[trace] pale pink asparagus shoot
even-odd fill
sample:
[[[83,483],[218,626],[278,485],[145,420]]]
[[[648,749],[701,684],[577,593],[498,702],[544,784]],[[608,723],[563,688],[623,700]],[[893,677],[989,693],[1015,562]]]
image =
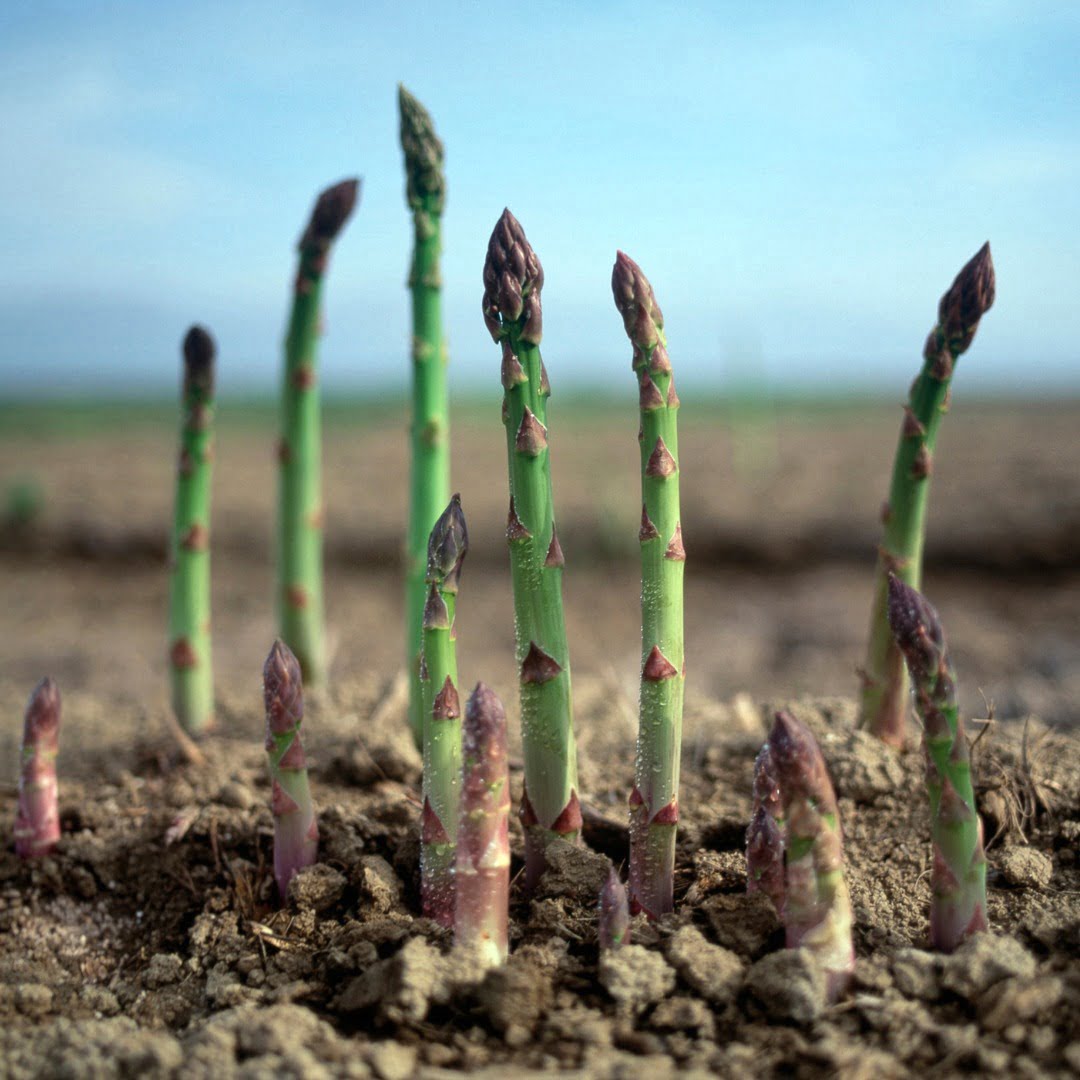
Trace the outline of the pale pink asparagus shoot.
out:
[[[15,850],[20,857],[33,858],[48,854],[57,843],[60,833],[57,800],[56,762],[61,705],[58,687],[52,679],[44,678],[30,695],[25,713],[18,804],[14,830]]]
[[[747,833],[747,893],[762,891],[769,897],[778,912],[782,911],[784,898],[784,860],[783,809],[780,789],[771,758],[769,743],[764,743],[755,761],[753,788],[753,804],[751,820]]]
[[[476,686],[466,705],[463,736],[463,779],[457,835],[454,931],[456,944],[475,953],[478,961],[488,967],[504,964],[508,951],[508,910],[510,857],[508,831],[510,807],[505,710],[496,694],[482,682]]]
[[[266,746],[271,782],[271,807],[274,818],[274,872],[281,900],[287,900],[289,882],[295,873],[317,861],[318,832],[301,736],[304,707],[300,665],[292,651],[278,638],[270,651],[263,672],[267,727]]]
[[[630,920],[627,890],[613,865],[599,895],[598,937],[601,950],[606,951],[620,948],[630,940]]]
[[[841,833],[836,796],[818,745],[809,729],[790,713],[778,711],[768,742],[772,764],[779,784],[784,811],[786,842],[785,893],[782,913],[788,948],[805,947],[813,952],[826,975],[829,1000],[835,1000],[849,985],[854,968],[850,901],[843,873]]]

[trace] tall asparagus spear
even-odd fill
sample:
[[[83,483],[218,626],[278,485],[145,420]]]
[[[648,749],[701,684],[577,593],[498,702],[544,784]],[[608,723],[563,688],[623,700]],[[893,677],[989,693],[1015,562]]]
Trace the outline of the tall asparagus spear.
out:
[[[271,783],[271,806],[274,819],[274,873],[281,901],[287,899],[289,883],[295,872],[315,863],[318,843],[318,830],[309,784],[306,759],[302,742],[302,726],[304,707],[300,663],[288,647],[278,638],[271,649],[263,669],[264,695],[267,724],[266,747]]]
[[[782,909],[784,897],[784,828],[782,795],[773,765],[769,743],[765,742],[755,761],[752,817],[747,833],[747,893],[762,891],[768,896],[778,911]]]
[[[280,466],[279,509],[278,596],[280,635],[299,659],[307,688],[322,686],[326,677],[323,589],[323,517],[321,466],[321,417],[316,368],[322,286],[331,246],[352,212],[358,198],[359,180],[349,178],[321,192],[299,244],[299,261],[291,317],[286,339],[279,460]]]
[[[931,891],[930,937],[934,948],[952,952],[969,934],[986,929],[986,866],[981,819],[977,813],[972,782],[969,749],[956,701],[955,676],[938,613],[918,591],[891,574],[888,581],[888,616],[892,631],[913,680],[917,710],[923,721],[927,787],[930,801],[933,856]]]
[[[546,845],[558,836],[576,841],[582,822],[577,790],[576,747],[573,732],[571,686],[561,590],[564,559],[555,528],[549,460],[547,410],[550,387],[539,349],[542,333],[541,294],[544,272],[518,221],[507,208],[498,221],[490,239],[484,271],[483,313],[489,331],[502,350],[503,418],[507,436],[510,498],[507,532],[513,585],[525,771],[521,818],[525,833],[526,889],[533,889],[544,870]]]
[[[184,364],[181,439],[171,551],[169,618],[169,650],[172,707],[179,723],[188,734],[199,736],[212,725],[214,709],[210,622],[211,607],[209,539],[213,437],[215,344],[210,334],[201,326],[191,326],[183,342]]]
[[[635,786],[630,798],[631,819],[630,886],[632,908],[655,918],[673,909],[673,884],[685,667],[684,656],[683,587],[685,557],[680,517],[677,416],[679,404],[665,342],[663,317],[650,284],[636,263],[621,251],[617,255],[612,276],[613,297],[633,347],[633,367],[639,382],[642,512],[639,536],[642,568],[642,657]]]
[[[410,508],[406,557],[406,646],[410,693],[410,719],[417,744],[422,744],[424,719],[419,673],[422,628],[421,619],[425,594],[425,554],[430,530],[449,497],[449,418],[445,343],[442,330],[440,269],[441,219],[445,201],[442,143],[426,110],[403,86],[399,85],[400,139],[405,160],[407,200],[414,222],[414,245],[409,284],[412,295],[412,338],[413,388],[411,438]]]
[[[425,915],[451,928],[454,924],[455,853],[461,785],[461,714],[458,691],[454,620],[461,569],[468,547],[468,535],[459,495],[455,494],[431,530],[427,559],[428,592],[422,615],[422,681],[424,714],[423,749],[424,754],[421,871],[422,907]]]
[[[48,854],[57,843],[60,833],[57,794],[56,764],[61,702],[58,687],[51,678],[45,678],[39,683],[30,696],[25,713],[18,801],[14,832],[16,854],[23,858],[34,858]]]
[[[905,407],[888,500],[882,511],[884,534],[878,555],[867,658],[863,671],[860,726],[869,729],[887,743],[898,747],[904,744],[908,703],[908,682],[902,658],[890,631],[887,614],[887,579],[890,572],[917,589],[921,581],[925,523],[934,448],[941,418],[948,406],[950,385],[956,359],[969,348],[982,316],[989,310],[995,298],[995,275],[988,242],[965,265],[939,303],[937,324],[926,339],[923,369],[912,385],[909,404]]]
[[[507,751],[506,716],[499,698],[484,683],[478,683],[466,705],[464,732],[464,767],[456,860],[456,888],[454,927],[456,944],[477,953],[482,964],[494,967],[505,962],[508,951],[508,911],[510,856],[508,834],[510,803]]]
[[[814,953],[826,974],[828,997],[834,1000],[849,984],[854,968],[850,899],[843,873],[841,829],[835,793],[818,746],[810,730],[790,713],[777,712],[768,741],[770,759],[780,791],[784,814],[786,859],[782,913],[788,948],[806,947]]]

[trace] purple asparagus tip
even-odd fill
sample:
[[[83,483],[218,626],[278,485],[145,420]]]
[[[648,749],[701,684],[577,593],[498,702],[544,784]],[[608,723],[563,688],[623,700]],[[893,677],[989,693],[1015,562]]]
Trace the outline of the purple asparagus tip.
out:
[[[25,859],[49,854],[59,838],[59,820],[57,800],[56,759],[58,745],[61,701],[58,686],[51,678],[44,678],[30,695],[25,714],[19,794],[14,832],[16,853]]]
[[[208,331],[200,325],[193,325],[186,334],[183,344],[184,365],[184,390],[185,396],[198,389],[204,396],[209,396],[213,393],[214,383],[214,364],[216,349],[214,340]]]
[[[991,307],[995,298],[996,281],[989,242],[986,242],[961,270],[949,289],[943,296],[939,304],[938,320],[953,355],[958,356],[970,346],[981,318]]]
[[[504,210],[491,235],[483,273],[484,288],[483,311],[486,324],[494,340],[498,343],[508,335],[510,324],[520,323],[520,338],[526,343],[539,345],[542,337],[542,317],[541,294],[544,282],[543,269],[520,224],[508,208]]]
[[[353,211],[359,196],[360,178],[349,178],[329,187],[318,196],[308,224],[298,244],[299,251],[317,255],[325,253],[336,238]]]
[[[636,350],[648,350],[657,345],[658,331],[663,329],[664,321],[662,312],[656,301],[652,286],[637,263],[622,251],[618,251],[612,274],[612,288],[615,305],[623,318],[626,332]]]
[[[598,933],[601,950],[617,949],[629,942],[629,908],[626,888],[613,865],[600,892],[599,903],[599,920]]]
[[[431,116],[424,107],[403,85],[398,84],[399,126],[400,140],[404,156],[407,181],[407,201],[412,210],[426,209],[433,213],[441,213],[445,199],[445,179],[443,171],[444,147],[436,133]]]
[[[301,671],[298,660],[289,648],[281,639],[276,639],[272,647],[263,668],[264,696],[268,729],[268,736],[281,735],[291,731],[303,720],[304,710]]]
[[[938,672],[946,647],[942,625],[936,610],[919,591],[901,581],[895,574],[890,574],[888,581],[888,601],[887,612],[889,625],[915,679],[925,678]]]
[[[459,494],[454,494],[449,504],[437,520],[430,534],[427,559],[427,582],[437,585],[443,592],[457,593],[462,564],[468,551],[468,532]]]

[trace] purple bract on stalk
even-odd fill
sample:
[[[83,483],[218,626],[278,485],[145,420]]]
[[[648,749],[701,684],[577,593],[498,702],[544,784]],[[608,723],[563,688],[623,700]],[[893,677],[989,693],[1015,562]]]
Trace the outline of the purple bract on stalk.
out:
[[[778,911],[782,911],[784,896],[784,849],[782,796],[773,766],[769,744],[764,743],[755,761],[753,787],[753,805],[750,825],[747,831],[747,893],[762,891],[768,896]]]
[[[18,804],[14,830],[15,850],[21,858],[33,858],[48,854],[56,845],[60,834],[57,795],[56,763],[61,703],[58,687],[51,678],[44,678],[30,695],[25,713]]]
[[[271,806],[274,819],[274,873],[282,902],[287,898],[289,883],[295,873],[315,863],[318,843],[318,830],[309,787],[307,764],[301,739],[301,732],[304,708],[300,665],[296,657],[279,638],[274,644],[264,665],[263,677],[267,725],[266,748],[271,779]]]
[[[627,890],[613,865],[599,894],[598,936],[600,948],[605,951],[617,949],[630,942],[630,920]]]

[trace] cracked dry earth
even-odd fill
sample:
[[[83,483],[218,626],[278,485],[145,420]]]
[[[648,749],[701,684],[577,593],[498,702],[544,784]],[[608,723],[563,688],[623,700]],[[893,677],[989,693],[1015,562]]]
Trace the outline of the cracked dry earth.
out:
[[[690,694],[687,711],[676,913],[655,926],[634,922],[634,944],[614,955],[598,956],[594,902],[609,862],[626,860],[625,779],[632,768],[633,709],[611,681],[581,677],[576,685],[587,847],[561,846],[535,898],[513,892],[511,962],[480,980],[448,959],[448,934],[418,915],[418,757],[402,731],[400,690],[349,683],[310,703],[308,729],[321,831],[320,862],[296,880],[287,907],[277,909],[271,870],[271,826],[257,695],[224,702],[202,766],[180,763],[167,740],[162,716],[98,695],[67,695],[64,723],[79,752],[61,758],[62,841],[54,855],[29,865],[0,852],[0,1059],[5,1077],[439,1077],[465,1071],[503,1078],[556,1070],[579,1077],[874,1077],[938,1076],[1067,1077],[1080,1072],[1080,747],[1032,718],[997,720],[981,736],[974,751],[989,844],[991,935],[979,935],[950,958],[925,951],[929,850],[919,754],[899,757],[853,728],[854,704],[842,699],[722,702]],[[800,952],[784,951],[778,919],[763,896],[746,896],[742,850],[753,760],[773,706],[788,705],[817,732],[841,798],[858,955],[854,990],[827,1007],[820,973]],[[10,715],[21,705],[21,685],[0,684],[0,702]],[[14,814],[14,789],[4,789],[0,822]]]

